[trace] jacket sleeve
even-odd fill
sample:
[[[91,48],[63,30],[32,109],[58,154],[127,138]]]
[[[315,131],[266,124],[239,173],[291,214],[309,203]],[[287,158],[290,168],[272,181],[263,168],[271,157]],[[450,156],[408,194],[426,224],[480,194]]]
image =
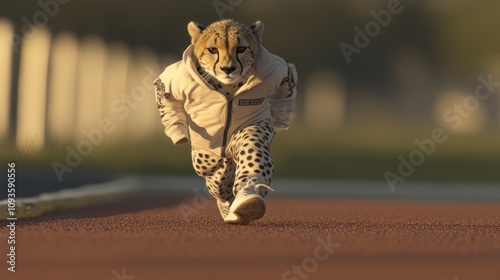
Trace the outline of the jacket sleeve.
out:
[[[295,108],[295,100],[297,92],[296,88],[298,80],[295,65],[291,63],[287,63],[288,69],[285,73],[286,76],[282,79],[277,89],[273,94],[270,101],[271,107],[271,111],[272,123],[276,130],[279,131],[288,129],[291,117],[293,112]]]
[[[156,97],[156,102],[160,113],[161,121],[165,128],[164,132],[172,141],[176,145],[187,144],[189,139],[188,132],[187,119],[183,109],[184,99],[182,93],[172,92],[174,90],[167,73],[168,67],[162,75],[154,81]]]

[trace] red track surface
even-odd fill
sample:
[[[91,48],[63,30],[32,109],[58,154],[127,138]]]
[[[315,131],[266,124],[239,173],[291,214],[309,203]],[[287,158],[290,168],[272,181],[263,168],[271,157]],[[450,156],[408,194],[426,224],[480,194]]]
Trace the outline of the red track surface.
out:
[[[268,199],[268,213],[263,219],[248,226],[226,226],[220,218],[213,199],[207,207],[187,196],[173,195],[155,195],[100,207],[67,213],[60,213],[18,221],[16,229],[16,273],[7,272],[6,243],[8,231],[5,221],[0,222],[0,257],[2,264],[0,279],[45,280],[72,279],[139,280],[172,279],[372,279],[394,280],[409,279],[432,280],[500,279],[500,204],[436,203],[384,201],[300,199]],[[179,205],[199,208],[185,219],[179,210]]]

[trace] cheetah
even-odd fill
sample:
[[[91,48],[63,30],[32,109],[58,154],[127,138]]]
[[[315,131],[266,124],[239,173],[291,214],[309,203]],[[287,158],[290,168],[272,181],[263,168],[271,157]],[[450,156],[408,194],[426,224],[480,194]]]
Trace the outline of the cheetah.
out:
[[[167,67],[154,83],[156,95],[156,101],[165,133],[172,141],[174,145],[191,144],[192,163],[196,174],[204,178],[209,192],[216,200],[222,218],[226,224],[248,224],[263,217],[266,211],[266,204],[264,199],[271,188],[271,182],[274,172],[274,167],[270,151],[271,144],[276,132],[288,129],[291,117],[294,110],[297,84],[297,73],[294,65],[271,53],[261,45],[264,28],[264,24],[258,21],[248,26],[233,20],[227,19],[205,26],[191,21],[186,28],[191,38],[191,43],[184,52],[181,60]]]

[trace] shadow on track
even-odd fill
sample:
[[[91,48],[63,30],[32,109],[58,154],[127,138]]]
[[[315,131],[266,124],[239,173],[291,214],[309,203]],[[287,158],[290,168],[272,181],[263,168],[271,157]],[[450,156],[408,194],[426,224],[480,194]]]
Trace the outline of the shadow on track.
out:
[[[81,218],[91,218],[104,217],[139,212],[146,210],[162,208],[169,208],[174,207],[187,200],[192,199],[192,197],[187,194],[178,194],[173,193],[169,194],[154,194],[140,195],[122,200],[101,205],[90,206],[79,210],[62,211],[50,213],[37,217],[19,219],[16,223],[16,225],[32,225],[48,221]],[[7,221],[0,221],[0,227],[4,227],[7,223]]]

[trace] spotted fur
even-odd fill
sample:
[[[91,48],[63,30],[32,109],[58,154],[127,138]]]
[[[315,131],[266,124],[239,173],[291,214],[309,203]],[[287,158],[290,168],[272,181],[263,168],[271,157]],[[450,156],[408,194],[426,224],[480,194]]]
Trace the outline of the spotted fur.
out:
[[[193,150],[192,153],[192,161],[194,169],[198,175],[205,178],[208,191],[211,195],[217,199],[219,208],[223,217],[227,214],[229,207],[239,190],[247,185],[250,179],[262,184],[270,185],[274,172],[274,168],[270,152],[270,148],[275,132],[269,120],[265,120],[249,126],[239,131],[232,136],[228,146],[228,152],[225,158],[203,153]],[[265,197],[268,191],[262,188],[260,195]]]

